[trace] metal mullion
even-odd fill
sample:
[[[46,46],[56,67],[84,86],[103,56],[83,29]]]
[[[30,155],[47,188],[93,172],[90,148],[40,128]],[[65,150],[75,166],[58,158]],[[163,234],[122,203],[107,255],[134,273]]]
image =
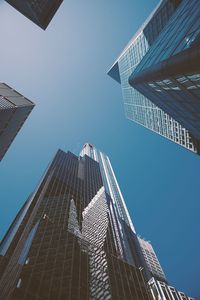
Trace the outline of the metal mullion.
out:
[[[57,177],[55,176],[53,183],[51,187],[51,189],[49,193],[49,198],[51,198],[51,196],[52,198],[51,193],[56,185],[56,181]],[[50,282],[51,280],[50,286],[48,298],[50,297],[51,292],[51,288],[54,275],[55,274],[52,274],[51,278]],[[66,160],[63,158],[62,157],[62,156],[59,158],[59,154],[58,157],[55,162],[55,167],[57,162],[58,164],[59,159],[62,161],[62,160]],[[53,232],[51,237],[51,241],[53,240],[54,230],[54,226],[53,228]],[[61,168],[57,169],[58,174],[59,174],[59,170],[62,168],[60,167]],[[49,209],[50,211],[51,209],[52,203]],[[56,189],[57,191],[58,187],[58,185]],[[50,251],[46,252],[49,253],[49,252]],[[48,205],[48,202],[47,203]],[[58,246],[57,247],[58,249]]]
[[[49,196],[50,200],[52,198],[51,194],[54,188],[56,180],[56,176],[53,181],[53,183],[49,192]],[[51,280],[50,286],[48,298],[50,297],[52,282],[53,278],[53,274],[51,277],[51,278],[50,282]],[[59,153],[57,158],[56,156],[56,158],[54,162],[55,167],[58,162],[60,158],[61,159],[63,158],[61,157],[59,157]],[[51,236],[51,241],[50,241],[51,243],[53,239],[54,229],[54,228],[52,228],[53,232]],[[48,255],[50,248],[48,248],[47,253],[47,257]],[[49,208],[49,212],[50,212],[52,204],[51,205]],[[50,169],[52,169],[53,165],[52,166],[51,164]],[[47,209],[48,204],[48,200],[46,206]],[[44,234],[45,236],[45,232],[44,230]],[[46,227],[47,229],[47,226]]]
[[[114,275],[115,281],[115,285],[117,292],[117,296],[118,300],[120,300],[119,295],[118,287],[116,277],[115,266],[115,262],[117,258],[117,256],[115,259],[115,256],[111,255],[111,259],[112,263],[113,271],[112,271]],[[111,296],[112,294],[112,287],[111,289]]]
[[[12,256],[11,255],[10,263],[8,264],[6,269],[8,269],[6,273],[3,273],[7,276],[2,277],[1,281],[1,285],[3,283],[2,280],[2,278],[5,283],[4,284],[4,289],[3,287],[4,294],[4,296],[6,292],[5,290],[8,283],[7,279],[3,279],[8,276],[7,274],[11,272],[12,269],[16,269],[15,278],[15,280],[13,281],[13,288],[14,288],[14,281],[16,281],[18,274],[20,274],[22,270],[23,266],[19,267],[16,262],[16,257],[19,257],[20,255],[21,250],[23,247],[25,241],[23,241],[24,238],[26,240],[27,237],[29,232],[32,225],[37,212],[37,209],[43,198],[44,188],[46,191],[46,187],[50,175],[52,176],[53,172],[52,174],[46,174],[45,179],[44,179],[39,187],[39,189],[42,185],[42,189],[40,194],[35,205],[32,210],[31,215],[30,213],[29,220],[26,224],[20,239],[19,240],[16,246]],[[10,289],[9,294],[13,291],[11,290]],[[9,284],[9,286],[12,286],[12,285]]]
[[[135,293],[137,297],[137,300],[141,300],[138,295],[137,286],[137,284],[139,281],[137,276],[137,272],[135,268],[133,270],[133,266],[131,271],[132,272],[130,272],[133,283],[135,289]],[[136,273],[135,277],[136,275],[137,278],[137,283],[136,282],[135,283],[135,278],[133,276],[133,271],[135,275]]]
[[[62,185],[61,191],[63,190],[63,196],[62,207],[63,207],[65,202],[68,202],[69,202],[69,197],[67,197],[67,200],[65,199],[67,195],[65,195],[66,187],[65,189],[66,184],[69,180],[69,176],[66,175],[68,175],[65,167],[64,172],[64,177]],[[62,288],[60,288],[59,298],[61,296]],[[64,265],[63,264],[62,277],[63,278],[64,269]],[[67,239],[68,239],[67,229],[66,231]],[[62,231],[64,231],[64,227],[63,229],[61,225]],[[66,166],[68,162],[69,161],[66,161]],[[68,203],[67,204],[69,210],[69,206]],[[66,256],[66,253],[63,255]],[[61,280],[63,281],[62,278]],[[61,192],[59,193],[61,194]]]
[[[71,283],[69,289],[69,299],[71,299],[72,287],[73,272],[74,263],[75,255],[74,257],[75,247],[75,236],[73,236],[73,240],[72,253],[72,257],[71,272],[71,277],[70,281]]]
[[[142,295],[143,299],[146,300],[143,296],[143,291],[141,287],[140,281],[137,273],[137,270],[135,270],[135,275],[136,273],[137,280],[139,284],[138,284]],[[140,271],[143,284],[144,284],[146,291],[147,293],[147,289],[146,282],[144,280],[142,272]],[[138,300],[142,300],[140,299],[138,298]],[[149,294],[148,297],[149,299]]]
[[[131,299],[133,299],[132,294],[130,287],[130,286],[129,282],[130,284],[129,278],[127,274],[127,270],[124,262],[123,263],[123,268],[125,272],[127,280],[129,290],[130,296],[131,294]]]

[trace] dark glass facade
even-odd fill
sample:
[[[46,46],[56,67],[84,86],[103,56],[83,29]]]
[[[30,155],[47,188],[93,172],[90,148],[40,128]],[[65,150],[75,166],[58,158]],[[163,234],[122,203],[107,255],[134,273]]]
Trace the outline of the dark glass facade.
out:
[[[2,159],[15,137],[27,118],[34,106],[34,103],[26,98],[15,90],[11,88],[11,87],[4,83],[0,83],[0,161]]]
[[[145,96],[149,98],[153,103],[162,109],[189,131],[191,136],[195,137],[198,142],[198,149],[200,145],[200,67],[200,9],[198,0],[192,0],[190,1],[184,0],[179,6],[175,13],[148,52],[134,71],[130,77],[129,81],[132,86]]]
[[[27,201],[19,212],[0,245],[0,300],[46,299],[51,300],[60,299],[119,299],[152,300],[150,288],[145,281],[141,270],[133,265],[128,264],[122,257],[116,244],[110,217],[110,203],[112,199],[107,193],[103,183],[99,163],[88,156],[78,157],[71,153],[59,150],[43,177],[37,188]]]
[[[56,12],[59,7],[63,1],[64,0],[5,0],[25,16],[28,18],[43,29],[46,29]]]

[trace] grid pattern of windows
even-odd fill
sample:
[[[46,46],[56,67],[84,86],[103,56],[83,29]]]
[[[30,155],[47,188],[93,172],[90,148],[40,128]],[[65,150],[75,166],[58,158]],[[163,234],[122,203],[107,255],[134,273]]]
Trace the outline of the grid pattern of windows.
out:
[[[8,232],[5,237],[1,242],[0,247],[0,255],[4,256],[7,252],[14,236],[16,235],[17,231],[18,231],[23,219],[25,216],[30,205],[31,205],[32,197],[30,196],[18,213],[10,228],[9,227]]]
[[[14,108],[15,106],[15,105],[7,99],[5,98],[7,97],[1,96],[0,97],[0,111],[1,109],[5,109]]]
[[[121,299],[152,300],[149,288],[145,282],[142,273],[137,269],[119,258],[112,231],[109,210],[109,197],[104,191],[99,165],[97,162],[87,156],[80,158],[69,152],[65,153],[59,150],[34,194],[30,205],[17,232],[13,237],[3,261],[0,259],[0,300],[23,300],[28,299],[64,300],[69,299],[84,300],[95,299]],[[81,177],[80,174],[80,163],[81,165]]]
[[[155,253],[152,246],[149,242],[144,240],[139,237],[138,238],[138,239],[140,243],[143,255],[146,262],[151,275],[158,279],[165,280],[166,280],[166,278],[161,266]]]
[[[33,106],[33,102],[26,98],[18,92],[6,84],[4,83],[0,83],[0,109],[3,108],[24,107],[23,106],[25,107],[29,105],[29,106]]]
[[[178,53],[187,48],[190,47],[193,42],[200,32],[200,21],[199,0],[183,0],[181,5],[177,9],[176,13],[172,17],[165,28],[160,34],[158,39],[154,43],[151,47],[147,54],[141,62],[135,71],[137,73],[159,62],[166,59],[171,56]]]
[[[137,68],[145,58],[156,41],[156,39],[170,18],[177,6],[172,4],[172,2],[164,1],[148,22],[137,33],[122,53],[113,67],[113,70],[118,70],[120,75],[120,79],[124,104],[125,114],[127,118],[178,144],[196,153],[198,150],[196,141],[186,129],[178,122],[163,110],[157,106],[133,87],[131,87],[128,81],[130,76]]]
[[[183,125],[200,141],[200,123],[199,119],[200,113],[200,106],[199,102],[200,98],[200,74],[183,74],[178,76],[170,77],[168,79],[160,80],[153,81],[148,83],[141,87],[141,92],[147,93],[151,99],[156,101],[158,105],[162,106],[168,113],[178,120]],[[191,148],[192,146],[190,141]]]
[[[73,200],[72,199],[70,207],[68,229],[75,234],[79,238],[79,242],[81,245],[82,251],[86,251],[88,253],[89,261],[89,270],[90,276],[89,283],[90,295],[91,299],[107,300],[111,299],[109,280],[108,276],[107,267],[106,253],[103,249],[104,242],[105,242],[108,225],[108,216],[107,212],[108,210],[106,198],[106,195],[104,191],[104,187],[102,187],[84,210],[82,214],[83,218],[82,224],[82,228],[81,233],[79,227],[77,220],[76,208]]]
[[[172,18],[169,23],[152,46],[146,55],[130,77],[130,82],[136,89],[166,112],[190,132],[191,135],[196,138],[198,145],[200,138],[200,106],[199,102],[200,98],[200,76],[199,71],[190,69],[190,65],[194,64],[195,60],[197,65],[199,64],[197,52],[200,33],[200,13],[198,0],[193,0],[189,1],[183,1]],[[189,142],[191,148],[191,142]],[[188,142],[184,139],[186,143]]]
[[[95,160],[99,163],[103,183],[105,187],[106,192],[110,197],[109,211],[113,234],[115,238],[115,243],[121,258],[125,260],[130,264],[134,264],[134,260],[132,255],[125,230],[125,226],[124,221],[128,227],[135,233],[135,230],[130,217],[124,200],[118,184],[108,156],[97,149],[90,144],[86,143],[83,148],[80,155],[82,156],[87,155]]]

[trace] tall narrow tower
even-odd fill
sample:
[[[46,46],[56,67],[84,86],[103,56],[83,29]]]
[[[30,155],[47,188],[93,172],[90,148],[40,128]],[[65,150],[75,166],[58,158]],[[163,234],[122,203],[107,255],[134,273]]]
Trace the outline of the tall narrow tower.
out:
[[[110,205],[110,218],[112,226],[113,233],[115,237],[115,242],[118,247],[121,257],[129,263],[135,265],[137,259],[133,257],[136,252],[132,253],[130,244],[128,240],[128,236],[127,232],[129,231],[133,235],[135,235],[135,230],[124,200],[123,196],[121,192],[115,175],[111,164],[108,156],[104,153],[99,150],[92,145],[87,142],[83,147],[83,148],[80,154],[82,156],[86,155],[90,157],[99,163],[102,178],[106,193],[108,194],[111,200]]]

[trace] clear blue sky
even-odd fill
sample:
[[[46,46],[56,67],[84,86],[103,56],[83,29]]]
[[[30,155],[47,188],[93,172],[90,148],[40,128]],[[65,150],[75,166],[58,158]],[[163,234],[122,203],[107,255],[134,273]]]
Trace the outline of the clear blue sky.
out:
[[[12,8],[5,1],[0,1],[0,34],[1,38],[0,63],[0,81],[5,82],[36,103],[36,106],[0,164],[0,239],[2,237],[20,207],[35,187],[48,163],[58,149],[70,150],[77,155],[85,142],[90,142],[109,155],[135,226],[139,234],[152,242],[165,272],[171,284],[191,295],[200,297],[200,262],[199,257],[200,235],[199,218],[200,214],[199,183],[200,157],[125,119],[120,86],[105,74],[108,69],[129,40],[158,2],[158,0],[75,0],[65,0],[48,28],[45,32]]]

